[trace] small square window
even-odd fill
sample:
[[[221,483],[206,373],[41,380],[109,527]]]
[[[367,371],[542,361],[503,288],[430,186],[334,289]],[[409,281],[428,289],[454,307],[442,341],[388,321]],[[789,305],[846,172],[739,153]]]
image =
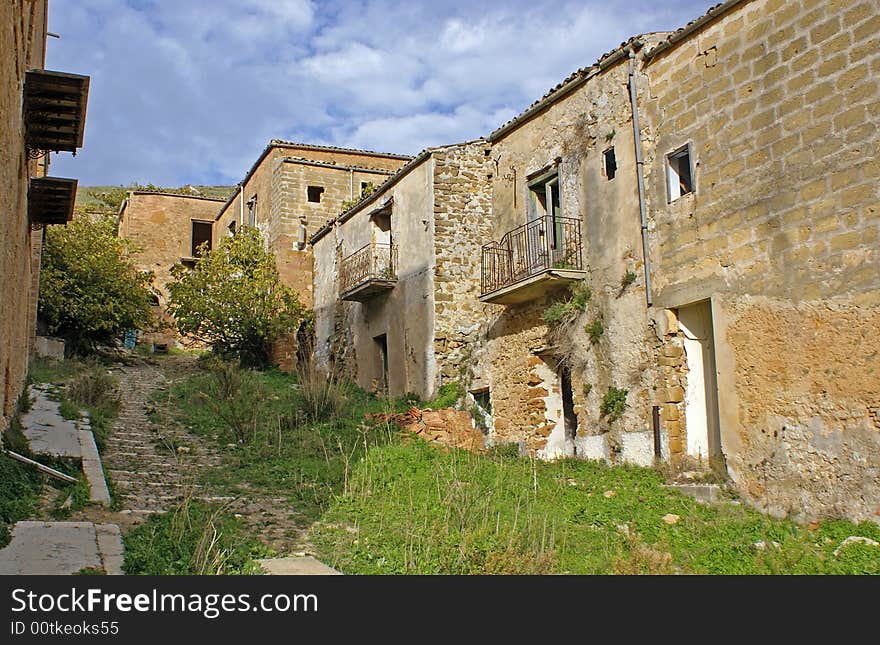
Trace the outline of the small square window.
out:
[[[604,161],[604,167],[606,179],[611,180],[616,176],[617,165],[616,160],[615,151],[613,147],[607,150],[603,153]]]
[[[317,203],[321,202],[322,195],[325,189],[320,186],[307,186],[307,198],[308,202]]]
[[[670,153],[666,156],[668,191],[668,202],[674,201],[683,195],[694,192],[694,187],[690,143]]]

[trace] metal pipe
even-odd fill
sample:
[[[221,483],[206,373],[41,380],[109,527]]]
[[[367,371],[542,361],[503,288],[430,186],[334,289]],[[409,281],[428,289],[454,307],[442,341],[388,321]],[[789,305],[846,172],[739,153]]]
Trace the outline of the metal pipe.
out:
[[[244,185],[242,181],[239,185],[240,214],[239,227],[243,227],[245,225],[244,216],[244,194],[243,189]]]
[[[641,233],[643,250],[646,296],[647,304],[650,308],[653,303],[650,273],[650,266],[645,198],[643,162],[640,140],[640,130],[637,103],[636,83],[634,66],[635,55],[631,47],[628,51],[629,63],[629,89],[632,117],[637,172]]]
[[[66,474],[37,462],[15,452],[10,450],[6,450],[6,454],[12,458],[22,463],[36,467],[39,470],[51,476],[69,483],[76,483],[77,479]]]
[[[660,406],[653,406],[652,411],[653,425],[654,455],[656,459],[661,459],[661,448],[660,425]]]

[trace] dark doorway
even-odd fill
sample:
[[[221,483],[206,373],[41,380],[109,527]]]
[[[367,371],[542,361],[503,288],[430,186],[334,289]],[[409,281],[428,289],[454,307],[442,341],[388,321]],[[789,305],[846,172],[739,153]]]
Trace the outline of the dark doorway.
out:
[[[191,254],[192,257],[201,257],[202,253],[211,250],[212,242],[212,222],[192,221]],[[204,249],[200,248],[204,243],[206,245]]]
[[[387,343],[387,335],[384,334],[374,337],[374,339],[379,355],[381,370],[381,381],[379,384],[379,389],[384,392],[388,393],[389,383],[388,350]]]
[[[574,411],[573,393],[570,367],[565,363],[561,363],[559,370],[560,383],[563,408],[563,414],[565,429],[565,436],[567,440],[573,440],[576,434],[578,422],[577,416]]]

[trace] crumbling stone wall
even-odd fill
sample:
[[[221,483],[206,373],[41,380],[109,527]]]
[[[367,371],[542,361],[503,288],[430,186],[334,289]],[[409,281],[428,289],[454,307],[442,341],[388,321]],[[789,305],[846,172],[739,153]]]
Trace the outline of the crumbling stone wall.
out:
[[[567,298],[566,291],[548,291],[530,303],[517,306],[492,305],[487,347],[496,442],[524,441],[528,451],[544,450],[547,439],[556,428],[552,412],[546,409],[544,391],[559,384],[545,383],[534,373],[543,353],[552,361],[565,361],[571,369],[574,410],[578,418],[577,433],[566,454],[643,462],[649,436],[652,388],[657,384],[652,353],[659,344],[647,322],[631,112],[627,85],[628,67],[626,58],[601,70],[597,67],[582,72],[587,81],[512,131],[490,137],[495,172],[493,180],[492,237],[498,240],[508,231],[527,222],[529,193],[527,178],[543,168],[558,168],[562,216],[580,220],[585,268],[584,284],[593,292],[586,309],[551,334],[540,316],[553,301]],[[611,421],[600,413],[600,402],[610,387],[628,389],[627,406],[621,419]],[[616,159],[616,174],[612,179],[605,171],[604,152],[613,147]],[[598,319],[605,331],[594,345],[584,327]],[[638,274],[635,283],[623,287],[622,278],[629,270]]]
[[[749,500],[766,510],[809,518],[824,514],[844,514],[857,519],[880,519],[880,489],[876,469],[880,436],[876,422],[878,361],[870,339],[880,337],[878,234],[880,227],[880,135],[877,124],[880,107],[880,22],[875,1],[849,0],[832,3],[813,1],[754,0],[743,3],[646,64],[652,99],[644,101],[647,186],[652,232],[652,262],[657,304],[672,309],[710,297],[715,326],[722,447],[730,474]],[[696,192],[667,203],[664,156],[690,141],[694,158]],[[663,409],[670,437],[676,420]]]
[[[36,301],[35,287],[39,265],[31,261],[39,256],[32,254],[32,244],[39,244],[42,231],[32,231],[27,210],[28,179],[44,174],[48,159],[29,160],[25,146],[22,113],[22,92],[26,69],[43,68],[44,63],[47,2],[12,0],[0,5],[0,112],[3,116],[3,126],[0,130],[0,219],[3,225],[3,250],[0,256],[0,281],[3,285],[2,310],[0,317],[0,429],[6,425],[25,382],[30,341],[33,335],[31,312]]]
[[[479,301],[480,292],[481,246],[491,240],[491,176],[493,169],[489,148],[483,140],[442,149],[433,154],[434,162],[433,192],[435,264],[434,269],[434,352],[440,383],[458,380],[467,388],[483,379],[482,351],[486,317],[490,308]]]

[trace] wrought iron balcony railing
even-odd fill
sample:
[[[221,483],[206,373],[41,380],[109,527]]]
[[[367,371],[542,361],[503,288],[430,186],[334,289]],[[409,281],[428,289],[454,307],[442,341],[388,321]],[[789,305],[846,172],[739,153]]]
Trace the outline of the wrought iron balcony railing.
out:
[[[539,218],[508,232],[499,240],[482,246],[481,281],[481,296],[489,294],[546,271],[555,269],[560,270],[583,271],[581,230],[579,218]]]
[[[340,292],[343,299],[361,300],[359,297],[346,297],[357,293],[369,296],[378,291],[391,288],[397,280],[396,272],[397,268],[396,248],[393,244],[377,243],[369,243],[342,260],[340,272]]]

